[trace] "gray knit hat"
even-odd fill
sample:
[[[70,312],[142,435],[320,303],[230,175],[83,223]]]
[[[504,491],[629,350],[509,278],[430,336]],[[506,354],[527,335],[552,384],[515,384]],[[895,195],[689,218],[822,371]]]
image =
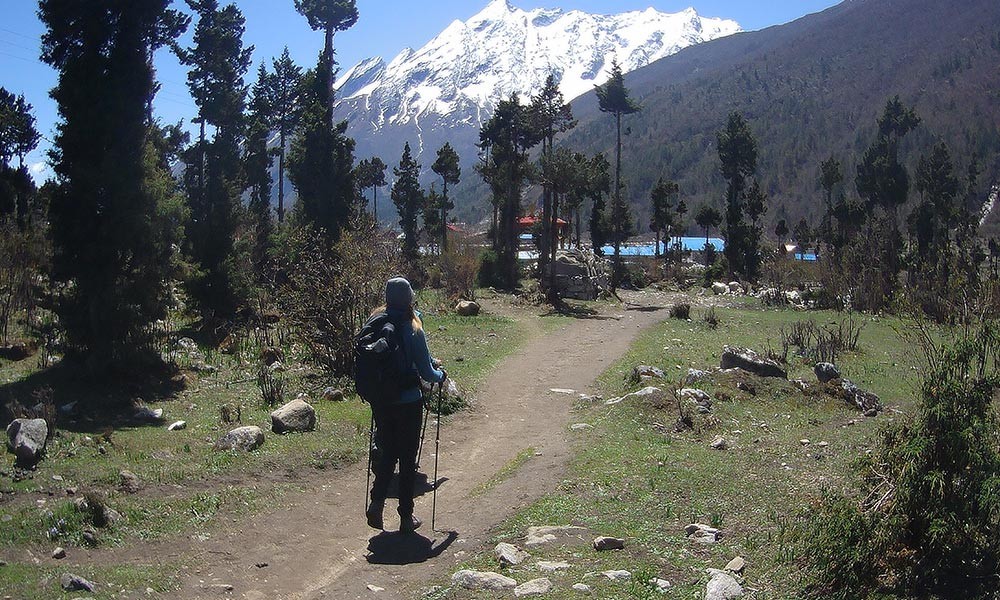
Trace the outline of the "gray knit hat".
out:
[[[410,284],[404,277],[396,277],[387,281],[385,291],[386,308],[407,309],[412,306],[414,298],[414,293]]]

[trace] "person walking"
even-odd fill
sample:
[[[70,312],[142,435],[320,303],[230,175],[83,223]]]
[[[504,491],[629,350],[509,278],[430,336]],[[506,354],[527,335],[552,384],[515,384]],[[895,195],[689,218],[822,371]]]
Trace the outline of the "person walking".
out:
[[[407,383],[397,398],[386,398],[381,402],[371,402],[376,429],[376,444],[381,451],[374,468],[375,479],[371,491],[371,500],[366,509],[367,524],[376,529],[383,529],[383,512],[390,482],[397,463],[399,464],[398,509],[400,520],[400,532],[408,533],[417,529],[423,523],[413,513],[416,463],[424,405],[419,379],[432,383],[442,383],[448,375],[431,356],[428,348],[419,313],[415,310],[414,293],[410,284],[404,277],[389,279],[385,288],[385,307],[373,313],[385,312],[400,334],[409,369],[404,379]]]

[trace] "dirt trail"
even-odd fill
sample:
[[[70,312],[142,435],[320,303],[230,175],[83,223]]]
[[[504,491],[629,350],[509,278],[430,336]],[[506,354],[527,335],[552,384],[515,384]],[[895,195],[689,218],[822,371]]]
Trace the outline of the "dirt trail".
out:
[[[562,479],[570,454],[568,435],[571,407],[577,395],[551,392],[554,387],[586,393],[599,374],[622,355],[641,330],[666,318],[666,298],[645,293],[627,298],[643,307],[615,307],[594,318],[576,320],[556,331],[531,340],[520,352],[499,364],[476,395],[475,409],[442,425],[439,477],[446,478],[437,493],[437,533],[430,528],[431,493],[417,499],[416,513],[426,521],[416,536],[396,535],[395,501],[390,499],[385,510],[387,532],[378,535],[364,523],[365,473],[363,464],[338,471],[313,489],[285,496],[279,509],[233,528],[181,551],[183,560],[200,566],[184,580],[178,598],[232,597],[250,599],[408,598],[435,578],[449,575],[463,556],[479,550],[493,526],[556,487]],[[511,477],[482,494],[482,486],[528,447],[536,451]],[[433,432],[429,425],[422,472],[433,473]],[[368,585],[384,589],[374,595]],[[220,585],[234,586],[229,594]]]

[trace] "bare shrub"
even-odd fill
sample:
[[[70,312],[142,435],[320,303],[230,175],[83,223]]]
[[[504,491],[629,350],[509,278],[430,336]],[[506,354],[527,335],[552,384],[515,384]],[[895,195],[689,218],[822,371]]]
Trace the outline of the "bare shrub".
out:
[[[377,231],[369,226],[344,231],[339,242],[333,246],[319,234],[303,228],[292,230],[280,265],[281,276],[285,279],[276,294],[279,304],[287,316],[293,332],[308,350],[312,361],[334,375],[349,375],[353,366],[352,345],[353,337],[374,310],[384,302],[384,287],[387,280],[401,271],[398,242],[390,233]]]
[[[449,250],[438,257],[438,265],[441,275],[441,284],[450,302],[462,299],[469,300],[475,300],[475,287],[478,279],[480,258],[477,248],[464,241],[457,241],[450,246]]]
[[[260,391],[263,404],[267,409],[283,403],[285,383],[284,378],[262,362],[259,367],[256,383]]]
[[[721,322],[716,312],[716,307],[713,305],[707,308],[703,316],[703,321],[712,329],[716,329]]]
[[[36,284],[41,276],[47,269],[51,251],[45,235],[39,230],[31,228],[22,231],[12,222],[0,224],[0,344],[7,344],[10,340],[11,328],[18,313],[25,310],[30,313],[37,303]]]
[[[782,326],[779,331],[779,338],[786,356],[790,349],[795,348],[797,355],[811,362],[827,362],[836,364],[838,355],[845,351],[854,352],[858,351],[859,340],[863,325],[855,320],[852,314],[846,319],[834,324],[821,327],[811,320],[794,322],[787,327]]]
[[[670,317],[675,319],[686,320],[690,318],[691,307],[690,303],[677,303],[670,307]]]

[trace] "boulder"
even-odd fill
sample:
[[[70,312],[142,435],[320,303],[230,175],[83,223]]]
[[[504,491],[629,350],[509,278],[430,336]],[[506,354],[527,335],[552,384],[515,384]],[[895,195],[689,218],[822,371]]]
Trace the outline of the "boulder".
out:
[[[217,450],[232,450],[251,451],[261,446],[264,442],[264,432],[260,427],[254,426],[244,426],[232,430],[223,436],[215,443],[214,448]]]
[[[743,596],[743,589],[734,577],[724,571],[713,569],[708,569],[711,578],[706,587],[705,600],[729,600]]]
[[[733,294],[743,294],[745,290],[743,286],[737,281],[733,281],[728,284],[728,291]]]
[[[712,290],[715,295],[722,295],[728,293],[730,289],[728,285],[724,283],[720,282],[716,282],[712,284]]]
[[[140,422],[157,423],[162,420],[164,412],[162,408],[153,409],[147,406],[139,406],[135,408],[132,416],[133,420]]]
[[[460,316],[466,317],[471,316],[477,316],[480,312],[481,308],[479,304],[473,301],[462,300],[458,302],[455,308],[456,313]]]
[[[60,578],[60,584],[64,591],[84,591],[92,593],[95,591],[95,585],[91,582],[77,575],[69,573],[63,573]]]
[[[593,548],[597,551],[615,550],[624,549],[626,540],[619,538],[604,536],[600,536],[593,540]]]
[[[689,369],[682,381],[683,385],[690,386],[695,384],[709,376],[710,372],[691,368],[693,369]]]
[[[634,367],[628,378],[629,382],[634,383],[646,382],[652,379],[661,379],[665,377],[664,371],[656,367],[647,365],[641,365]]]
[[[608,570],[601,573],[611,581],[626,581],[631,579],[632,573],[626,570]]]
[[[780,366],[776,361],[761,356],[752,350],[744,348],[730,346],[726,345],[720,361],[720,368],[725,369],[739,368],[762,377],[771,377],[787,379],[787,371]]]
[[[728,443],[726,439],[722,436],[718,436],[711,442],[710,447],[717,450],[728,450]]]
[[[504,542],[500,542],[494,549],[495,555],[501,564],[508,566],[517,565],[530,558],[530,554],[521,550],[512,544]]]
[[[119,475],[119,488],[123,491],[129,494],[137,493],[141,488],[141,482],[138,476],[127,470],[122,470]]]
[[[701,405],[711,405],[711,398],[709,394],[703,390],[692,388],[682,388],[678,393],[681,400],[689,400]]]
[[[332,387],[328,387],[324,389],[321,398],[326,401],[338,402],[343,401],[345,398],[344,392],[341,389]]]
[[[699,523],[694,523],[685,527],[685,532],[688,538],[700,543],[709,544],[715,543],[721,537],[721,533],[718,529]]]
[[[831,363],[825,362],[819,362],[814,367],[814,372],[818,380],[822,383],[826,383],[833,380],[841,378],[841,374],[838,368]]]
[[[573,590],[582,593],[587,594],[591,593],[591,589],[588,585],[581,583],[575,583],[572,587]]]
[[[512,589],[517,586],[517,582],[513,579],[494,572],[482,572],[463,569],[453,574],[451,579],[452,583],[466,589],[475,590],[484,590],[501,591],[507,589]]]
[[[271,413],[272,429],[274,433],[281,434],[291,432],[306,432],[315,430],[316,416],[314,408],[306,402],[300,399],[296,399],[279,408]]]
[[[882,410],[880,398],[876,394],[862,389],[851,381],[843,378],[840,383],[844,399],[851,405],[856,407],[867,415],[870,414],[876,414]]]
[[[737,556],[730,561],[725,567],[724,570],[732,573],[741,574],[744,570],[746,566],[745,558],[744,560],[741,556]]]
[[[47,444],[48,428],[45,419],[15,419],[6,428],[8,449],[15,454],[17,466],[31,468],[41,460]]]
[[[0,358],[16,362],[24,360],[33,355],[37,350],[37,345],[32,343],[24,342],[17,342],[12,344],[0,346]]]
[[[551,581],[547,578],[537,578],[515,587],[514,591],[515,597],[521,597],[538,595],[542,595],[551,591],[553,586]]]

